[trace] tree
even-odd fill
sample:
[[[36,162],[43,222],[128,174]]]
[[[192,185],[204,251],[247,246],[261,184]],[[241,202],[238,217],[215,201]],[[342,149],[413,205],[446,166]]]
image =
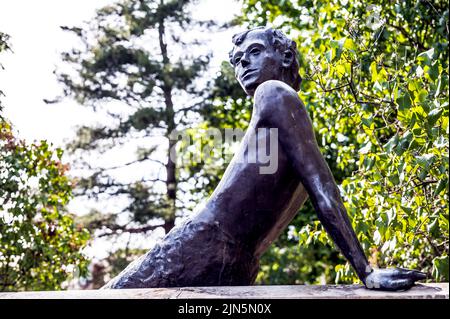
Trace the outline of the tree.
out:
[[[297,41],[303,67],[301,72],[304,80],[300,94],[312,116],[319,142],[341,188],[341,192],[359,238],[372,264],[379,267],[400,266],[424,270],[437,281],[448,280],[448,60],[448,5],[442,1],[406,1],[402,2],[380,1],[375,2],[302,0],[296,1],[260,1],[246,0],[240,22],[250,26],[270,24],[292,35]],[[309,221],[306,225],[298,222],[298,218],[289,231],[291,246],[287,249],[300,245],[307,250],[318,244],[331,249],[331,243],[318,221]],[[335,282],[349,282],[357,280],[347,264],[342,263],[336,266]],[[293,260],[282,261],[276,244],[267,255],[278,255],[281,264],[279,268],[289,270]],[[261,277],[268,277],[263,264]]]
[[[122,207],[112,211],[93,210],[81,219],[90,230],[100,236],[146,233],[162,226],[166,233],[173,227],[176,218],[193,209],[197,201],[194,189],[197,182],[191,172],[198,168],[181,163],[182,154],[176,146],[176,132],[191,128],[201,122],[201,109],[207,92],[203,77],[211,57],[200,38],[202,33],[210,32],[217,26],[211,21],[195,21],[190,12],[197,1],[123,0],[98,10],[94,18],[81,27],[61,27],[76,36],[82,46],[62,54],[65,65],[57,71],[58,80],[63,84],[65,96],[73,98],[97,112],[105,114],[105,120],[98,126],[80,126],[75,140],[70,143],[69,148],[77,158],[81,168],[90,171],[89,176],[79,176],[75,196],[100,199],[104,202],[116,199]],[[98,158],[107,158],[118,152],[125,153],[124,147],[134,146],[134,157],[125,162],[103,165],[98,163]],[[141,172],[136,177],[122,176],[133,170]]]
[[[74,273],[82,275],[86,272],[87,261],[81,250],[86,244],[89,238],[88,231],[74,224],[73,215],[67,213],[65,206],[72,196],[72,183],[66,175],[68,166],[61,163],[62,149],[53,150],[46,141],[29,144],[15,137],[10,123],[0,115],[0,291],[35,290],[57,290],[62,288],[65,281],[72,278]],[[8,49],[7,36],[0,32],[0,52]]]
[[[9,44],[9,35],[5,34],[0,31],[0,53],[5,51],[10,50]],[[0,111],[1,113],[3,106],[2,108],[1,99],[0,101]],[[3,70],[3,66],[0,62],[0,70]],[[0,90],[0,97],[5,94]],[[0,115],[0,121],[2,118],[0,113]]]
[[[170,149],[175,159],[178,155],[174,146],[177,140],[169,138],[171,133],[191,126],[196,120],[204,87],[198,85],[198,79],[206,69],[210,58],[210,53],[201,55],[196,52],[201,45],[199,39],[189,40],[185,33],[208,29],[214,25],[211,21],[195,21],[190,17],[191,1],[155,1],[127,0],[99,9],[94,19],[82,28],[63,28],[76,34],[85,47],[81,50],[76,49],[63,54],[63,60],[74,67],[75,73],[59,72],[58,76],[65,89],[65,94],[75,98],[81,103],[91,106],[96,110],[105,109],[112,124],[95,127],[81,127],[78,132],[78,139],[71,144],[72,149],[82,150],[85,157],[88,152],[104,152],[108,149],[118,147],[134,139],[140,138],[142,142],[137,143],[135,159],[125,164],[112,167],[92,167],[92,175],[79,181],[80,195],[115,197],[119,196],[126,197],[129,203],[122,211],[129,214],[133,227],[144,225],[144,230],[149,230],[147,223],[156,218],[162,219],[166,233],[173,227],[176,216],[182,213],[185,204],[179,199],[183,192],[182,184],[188,182],[178,177],[177,160],[169,160]],[[132,180],[122,183],[113,177],[112,171],[124,167],[132,168],[150,162],[154,164],[151,171],[158,172],[159,167],[164,168],[163,174],[140,180]],[[118,226],[114,219],[108,227],[113,231],[128,231],[127,226]],[[156,136],[164,139],[164,147],[149,145]],[[113,101],[120,102],[121,110],[114,109]],[[157,153],[166,155],[157,157]]]

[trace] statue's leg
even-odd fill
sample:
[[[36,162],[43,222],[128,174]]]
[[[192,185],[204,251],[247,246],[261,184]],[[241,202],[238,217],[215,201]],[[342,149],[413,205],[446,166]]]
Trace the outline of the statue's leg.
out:
[[[183,224],[175,227],[166,237],[149,252],[132,263],[121,273],[102,288],[138,288],[161,287],[199,286],[234,285],[248,285],[254,282],[258,269],[258,263],[248,251],[220,229],[216,224],[198,223],[188,221]]]

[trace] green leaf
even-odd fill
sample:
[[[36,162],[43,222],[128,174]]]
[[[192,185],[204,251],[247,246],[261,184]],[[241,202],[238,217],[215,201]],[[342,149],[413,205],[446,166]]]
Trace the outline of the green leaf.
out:
[[[417,97],[419,102],[423,103],[427,100],[428,92],[426,90],[422,89],[421,89],[418,94]]]
[[[448,181],[448,179],[441,179],[438,184],[433,194],[434,196],[438,195],[441,191],[445,189]]]
[[[398,174],[396,174],[388,176],[389,181],[394,185],[398,185],[400,182]]]
[[[402,210],[408,214],[409,214],[413,211],[412,210],[410,207],[400,206]]]
[[[408,150],[409,147],[413,138],[413,134],[409,131],[408,131],[404,133],[404,134],[399,140],[395,149],[396,154],[400,156],[401,155],[407,150]]]
[[[409,93],[407,92],[406,92],[398,98],[397,99],[396,101],[399,106],[399,110],[402,110],[407,109],[411,107],[411,98]]]
[[[416,163],[423,168],[427,168],[433,163],[435,156],[434,154],[424,154],[426,155],[418,156],[414,159]]]
[[[427,225],[427,232],[430,234],[434,237],[438,236],[439,234],[439,225],[438,218],[435,218],[431,223]]]
[[[439,78],[439,64],[437,63],[433,63],[431,67],[429,67],[428,72],[428,74],[433,81],[437,81],[435,80]]]
[[[399,140],[399,136],[397,132],[385,145],[383,145],[384,150],[388,153],[391,153],[394,148],[395,147],[396,147]]]
[[[365,117],[361,118],[361,120],[363,124],[364,125],[369,128],[371,128],[371,126],[373,122],[373,117],[365,118],[363,118]]]
[[[333,50],[332,49],[328,50],[325,54],[325,57],[328,63],[332,63],[331,62],[333,58]]]
[[[364,160],[364,164],[363,164],[366,170],[369,170],[374,166],[375,162],[375,158],[373,157],[369,157],[371,158],[366,157]]]
[[[428,113],[427,118],[428,122],[430,126],[433,126],[441,116],[443,112],[443,109],[441,108],[436,108],[434,109],[433,109]]]
[[[434,50],[434,48],[432,48],[427,51],[423,52],[418,55],[418,59],[419,61],[423,61],[426,64],[431,64],[433,60]]]
[[[436,257],[433,261],[433,274],[437,281],[441,276],[447,283],[449,279],[449,258],[447,254],[446,256],[444,256]]]
[[[370,65],[371,81],[372,83],[373,81],[373,83],[377,81],[378,77],[377,66],[377,64],[374,60]]]
[[[372,143],[370,141],[368,142],[364,145],[364,146],[359,149],[359,153],[362,154],[366,154],[370,152],[371,152],[372,147]]]

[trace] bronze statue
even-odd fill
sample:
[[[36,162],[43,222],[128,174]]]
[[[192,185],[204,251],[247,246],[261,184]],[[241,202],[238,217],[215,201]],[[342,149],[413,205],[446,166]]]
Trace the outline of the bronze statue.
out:
[[[203,208],[183,223],[174,228],[150,251],[132,263],[120,274],[103,288],[127,288],[234,285],[251,285],[255,280],[259,265],[259,258],[290,222],[306,199],[310,198],[321,222],[332,239],[351,264],[359,277],[368,288],[388,290],[408,289],[418,280],[426,278],[425,273],[403,269],[372,269],[353,230],[334,179],[317,145],[311,121],[304,106],[297,93],[301,82],[295,44],[279,31],[268,28],[256,28],[233,36],[234,49],[230,52],[230,61],[234,67],[237,79],[247,94],[254,97],[254,106],[250,124],[238,151],[229,165],[221,181]],[[272,173],[260,173],[264,164],[261,160],[251,161],[257,156],[249,146],[249,141],[270,138],[269,130],[258,129],[277,129],[277,168]]]

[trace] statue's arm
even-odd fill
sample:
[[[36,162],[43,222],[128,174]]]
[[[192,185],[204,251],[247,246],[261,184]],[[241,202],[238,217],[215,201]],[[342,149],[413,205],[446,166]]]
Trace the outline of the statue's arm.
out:
[[[387,269],[380,272],[371,268],[353,229],[332,174],[326,162],[321,153],[316,141],[311,121],[303,104],[296,92],[284,83],[279,81],[267,81],[260,85],[255,92],[255,106],[253,115],[260,126],[278,128],[278,134],[279,142],[289,158],[308,194],[323,226],[337,246],[353,267],[360,279],[370,288],[376,288],[394,290],[407,288],[414,284],[414,280],[423,279],[422,273],[396,269],[391,271]]]

